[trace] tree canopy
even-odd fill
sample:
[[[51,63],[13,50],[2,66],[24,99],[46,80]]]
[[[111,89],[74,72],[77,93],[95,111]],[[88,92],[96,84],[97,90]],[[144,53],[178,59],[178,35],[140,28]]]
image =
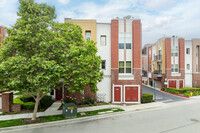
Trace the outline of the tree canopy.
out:
[[[72,23],[60,23],[53,21],[56,17],[55,8],[44,4],[38,4],[33,1],[35,0],[19,0],[20,4],[17,14],[19,17],[13,27],[6,29],[10,36],[5,39],[0,47],[0,78],[1,88],[5,87],[11,89],[25,92],[34,97],[36,102],[32,120],[36,119],[37,110],[40,99],[50,91],[52,86],[56,89],[60,79],[64,77],[64,82],[70,92],[82,92],[86,86],[90,86],[92,92],[97,92],[97,83],[102,80],[102,76],[103,74],[100,69],[100,65],[101,61],[100,57],[96,55],[97,52],[96,43],[92,41],[84,41],[82,35],[82,30],[79,26]]]

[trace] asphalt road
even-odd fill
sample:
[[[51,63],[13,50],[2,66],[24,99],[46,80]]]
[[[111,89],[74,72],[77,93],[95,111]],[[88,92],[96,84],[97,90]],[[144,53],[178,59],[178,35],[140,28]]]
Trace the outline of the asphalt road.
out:
[[[88,120],[87,122],[69,123],[58,125],[43,127],[39,126],[35,128],[31,128],[23,130],[15,130],[14,133],[199,133],[200,129],[200,100],[191,103],[192,100],[186,100],[188,101],[175,102],[166,104],[166,106],[158,109],[153,109],[140,111],[128,112],[124,114],[96,120]]]
[[[174,102],[186,100],[189,100],[186,98],[180,97],[168,94],[169,93],[166,93],[156,90],[156,99],[157,101],[165,103]],[[143,95],[145,93],[150,93],[154,95],[154,100],[155,98],[155,90],[149,87],[142,85],[142,91]]]

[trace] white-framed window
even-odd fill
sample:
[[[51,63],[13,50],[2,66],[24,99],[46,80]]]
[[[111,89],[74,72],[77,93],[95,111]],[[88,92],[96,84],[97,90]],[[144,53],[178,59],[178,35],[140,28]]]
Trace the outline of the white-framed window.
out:
[[[124,61],[119,61],[119,73],[124,73]]]
[[[119,61],[119,73],[131,73],[131,61],[125,61],[127,62],[121,61]],[[126,63],[126,67],[125,69],[125,64],[123,63]]]
[[[187,70],[190,70],[190,64],[187,64]]]
[[[149,66],[150,72],[151,70],[151,63]]]
[[[106,69],[106,60],[102,60],[101,67],[101,69]]]
[[[179,72],[179,65],[177,64],[171,64],[171,72]]]
[[[126,73],[131,73],[131,61],[126,61]]]
[[[119,49],[124,49],[124,43],[119,43]]]
[[[186,48],[186,54],[190,55],[190,48]]]
[[[131,43],[126,43],[126,49],[131,49]]]
[[[101,35],[100,38],[100,42],[101,46],[106,46],[106,35]]]
[[[91,40],[91,31],[87,31],[85,32],[86,34],[86,40]]]

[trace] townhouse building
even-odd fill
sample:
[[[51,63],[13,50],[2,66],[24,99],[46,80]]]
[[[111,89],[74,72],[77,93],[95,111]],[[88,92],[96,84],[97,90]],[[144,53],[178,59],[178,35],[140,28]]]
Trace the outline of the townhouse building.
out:
[[[5,34],[5,28],[2,26],[0,26],[0,42],[1,44],[6,35]]]
[[[148,50],[148,84],[153,84],[153,82],[155,82],[158,88],[169,87],[176,88],[178,89],[184,87],[185,77],[185,42],[183,38],[179,38],[174,36],[172,37],[165,37],[161,38],[154,44],[146,46]]]
[[[128,16],[122,19],[118,18],[111,20],[111,23],[99,23],[94,20],[77,19],[65,18],[65,22],[70,21],[78,25],[82,28],[82,32],[84,39],[90,39],[98,43],[96,45],[98,49],[98,55],[101,56],[102,61],[101,68],[104,73],[103,79],[97,86],[99,90],[96,94],[97,100],[102,101],[115,103],[119,104],[124,103],[140,103],[141,96],[142,92],[142,85],[141,87],[142,79],[142,70],[141,65],[142,67],[141,58],[141,24],[140,20],[136,20]],[[54,95],[57,100],[59,100],[58,95],[61,95],[61,90],[57,90]],[[89,88],[86,88],[85,91],[89,94]],[[77,93],[72,96],[79,96]]]

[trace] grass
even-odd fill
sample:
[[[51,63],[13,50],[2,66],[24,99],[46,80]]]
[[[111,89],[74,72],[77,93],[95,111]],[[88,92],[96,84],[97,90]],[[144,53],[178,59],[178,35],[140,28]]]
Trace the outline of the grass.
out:
[[[123,109],[115,108],[110,108],[108,109],[103,109],[99,110],[91,111],[84,112],[85,114],[86,115],[81,115],[81,113],[84,113],[82,112],[78,113],[77,112],[77,116],[76,118],[85,117],[90,116],[99,115],[99,112],[104,112],[108,111],[119,112],[124,111]],[[25,119],[17,119],[13,120],[10,120],[0,121],[0,128],[6,127],[17,126],[24,125],[26,124],[22,121]],[[41,123],[54,121],[65,120],[66,118],[64,118],[63,115],[55,115],[51,116],[43,116],[39,118],[43,119],[39,122],[37,123]],[[67,119],[71,119],[70,118],[67,118]],[[73,119],[75,118],[71,118],[72,119]],[[114,109],[116,110],[113,110]]]
[[[15,126],[24,125],[23,120],[24,119],[16,119],[14,120],[10,120],[0,121],[0,128],[7,127]]]

